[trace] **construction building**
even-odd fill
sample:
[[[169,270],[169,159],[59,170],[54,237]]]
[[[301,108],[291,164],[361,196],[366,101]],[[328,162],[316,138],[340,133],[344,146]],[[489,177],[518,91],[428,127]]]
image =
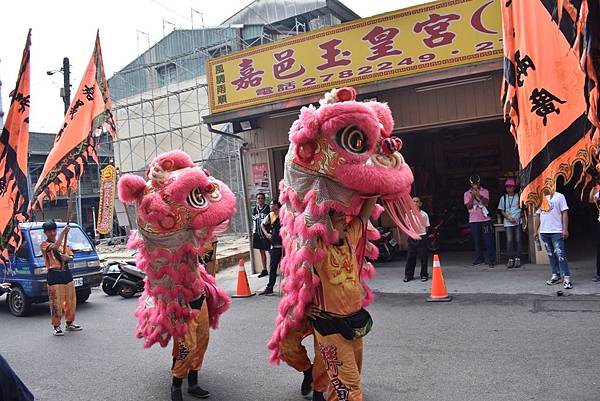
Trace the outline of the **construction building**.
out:
[[[357,19],[358,15],[336,0],[257,0],[242,9],[216,27],[192,29],[176,29],[142,53],[109,79],[109,86],[117,121],[118,139],[115,143],[115,161],[121,174],[128,173],[142,174],[148,164],[157,155],[173,149],[181,149],[190,154],[192,158],[229,186],[239,199],[243,199],[242,173],[240,167],[240,156],[241,138],[231,134],[235,128],[230,124],[223,124],[214,128],[203,123],[203,117],[210,113],[205,66],[208,59],[326,27]],[[244,218],[242,203],[239,203],[237,215],[232,224],[233,232],[245,232],[247,227]]]

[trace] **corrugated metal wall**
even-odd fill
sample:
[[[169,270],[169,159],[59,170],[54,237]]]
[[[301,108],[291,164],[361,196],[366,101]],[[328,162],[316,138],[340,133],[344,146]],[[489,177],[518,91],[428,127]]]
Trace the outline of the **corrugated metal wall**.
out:
[[[289,145],[288,134],[292,122],[297,118],[297,114],[293,114],[275,118],[265,117],[258,120],[258,124],[259,128],[245,135],[245,139],[249,142],[250,148],[255,149],[269,148],[287,146]]]
[[[502,110],[500,102],[501,71],[481,77],[481,81],[442,88],[422,91],[428,84],[398,89],[375,94],[380,101],[389,102],[395,121],[395,129],[399,131],[413,130],[420,128],[501,116]],[[279,117],[270,116],[259,118],[258,123],[259,128],[245,135],[251,149],[261,149],[285,146],[289,145],[288,138],[288,131],[293,121],[297,118],[297,114],[290,114]],[[470,80],[478,77],[469,77]]]
[[[460,80],[453,81],[453,86],[437,88],[432,86],[438,83],[428,83],[412,87],[400,88],[376,94],[379,100],[387,102],[390,106],[395,120],[395,128],[398,133],[464,122],[500,118],[502,113],[500,99],[501,72],[497,71],[490,74],[478,77],[469,77],[468,79],[481,81],[458,84]],[[277,148],[284,148],[289,145],[288,132],[292,122],[298,117],[296,112],[278,117],[275,115],[258,118],[258,128],[244,135],[250,150],[246,157],[248,183],[251,178],[251,167],[252,163],[271,161],[273,156],[268,153]],[[273,165],[269,167],[272,176],[274,173]]]
[[[428,126],[445,124],[480,118],[484,118],[501,115],[500,92],[502,76],[500,72],[481,77],[483,81],[443,88],[421,91],[416,90],[427,89],[427,84],[385,92],[378,96],[379,100],[388,102],[392,110],[395,121],[396,130],[405,130]],[[470,80],[478,77],[469,77]]]

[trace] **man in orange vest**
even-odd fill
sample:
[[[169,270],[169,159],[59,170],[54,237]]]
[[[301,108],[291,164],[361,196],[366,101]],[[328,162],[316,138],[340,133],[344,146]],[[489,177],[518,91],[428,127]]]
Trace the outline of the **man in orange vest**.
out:
[[[66,244],[65,238],[68,238],[69,226],[65,227],[57,239],[57,224],[53,221],[48,221],[43,224],[42,229],[47,238],[40,246],[47,270],[47,281],[49,302],[51,311],[51,320],[54,330],[52,335],[59,336],[65,335],[61,328],[61,321],[64,316],[66,323],[66,331],[81,331],[83,328],[75,323],[76,299],[76,293],[71,272],[68,268],[67,264],[73,257],[73,252]]]

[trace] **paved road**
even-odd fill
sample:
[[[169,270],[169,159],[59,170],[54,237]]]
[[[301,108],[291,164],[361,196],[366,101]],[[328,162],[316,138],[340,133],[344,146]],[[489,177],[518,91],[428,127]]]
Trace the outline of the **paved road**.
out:
[[[599,401],[598,329],[600,325],[600,296],[547,297],[531,295],[458,295],[453,302],[446,304],[427,304],[419,294],[379,294],[371,309],[375,322],[374,330],[366,339],[364,384],[367,401],[426,400],[467,401],[523,400],[556,401]],[[80,333],[69,333],[60,339],[51,336],[46,304],[36,307],[32,318],[13,318],[0,301],[0,351],[11,363],[39,400],[161,400],[168,399],[170,350],[157,348],[142,350],[140,341],[132,336],[135,323],[131,315],[138,301],[106,296],[95,290],[89,303],[79,308],[78,320],[86,329]],[[232,309],[224,316],[221,330],[214,331],[200,383],[212,392],[214,401],[302,400],[298,390],[301,376],[285,366],[276,367],[267,365],[265,343],[271,332],[276,296],[234,300]]]

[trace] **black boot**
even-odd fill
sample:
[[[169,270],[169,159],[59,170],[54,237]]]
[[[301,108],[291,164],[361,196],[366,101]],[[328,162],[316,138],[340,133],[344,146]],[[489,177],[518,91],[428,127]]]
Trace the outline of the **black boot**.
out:
[[[210,392],[207,391],[198,386],[198,370],[193,370],[188,373],[188,394],[198,398],[204,399],[210,397]]]
[[[312,388],[313,377],[312,374],[312,365],[310,368],[303,372],[304,376],[304,378],[301,385],[301,393],[304,397],[305,396],[309,394]]]
[[[183,401],[182,390],[181,392],[181,387],[177,387],[173,386],[171,388],[171,401]]]
[[[319,392],[315,390],[314,392],[313,390],[312,401],[326,401],[324,397],[322,392]]]
[[[195,386],[189,386],[188,389],[188,394],[189,394],[194,397],[204,399],[209,397],[210,396],[210,392],[203,389],[197,385],[193,385]]]

